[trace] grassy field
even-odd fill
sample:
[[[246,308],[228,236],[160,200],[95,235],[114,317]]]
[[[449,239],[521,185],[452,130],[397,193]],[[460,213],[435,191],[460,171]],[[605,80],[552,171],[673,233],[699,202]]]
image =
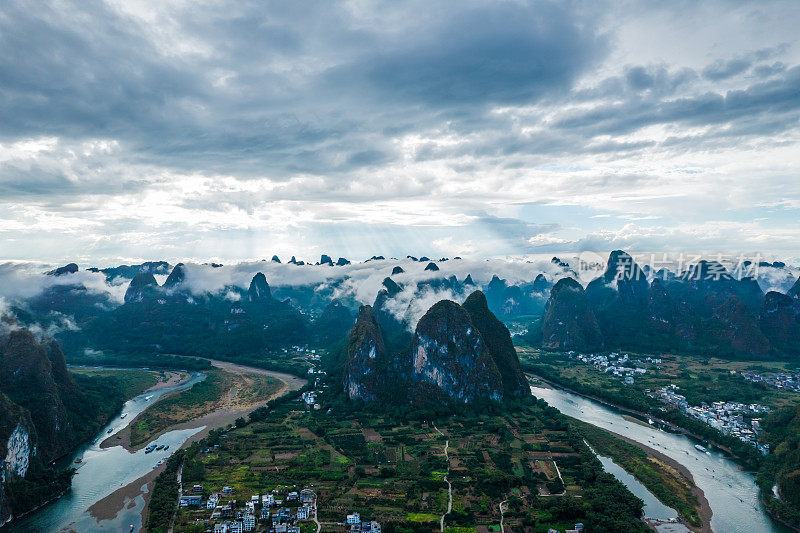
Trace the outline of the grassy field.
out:
[[[272,377],[253,374],[235,373],[217,369],[206,372],[206,378],[189,389],[167,396],[145,411],[131,423],[131,446],[137,446],[148,441],[172,425],[196,418],[221,408],[233,408],[257,404],[267,400],[280,389],[283,383]]]
[[[166,378],[166,372],[158,371],[150,371],[130,369],[105,369],[83,368],[70,367],[69,370],[72,374],[91,377],[108,378],[115,380],[122,391],[125,398],[131,398],[143,392]]]

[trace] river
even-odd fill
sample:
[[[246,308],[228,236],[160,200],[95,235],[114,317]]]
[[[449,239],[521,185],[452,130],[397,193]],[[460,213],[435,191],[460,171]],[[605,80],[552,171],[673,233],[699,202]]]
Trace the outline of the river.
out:
[[[90,506],[122,487],[132,483],[152,470],[157,462],[177,450],[194,434],[201,431],[203,427],[168,432],[153,441],[158,444],[169,444],[169,450],[155,451],[146,455],[143,448],[131,454],[121,446],[100,448],[100,443],[123,429],[139,414],[152,405],[163,395],[173,391],[184,390],[205,379],[205,373],[192,372],[188,380],[178,385],[149,391],[135,397],[124,404],[122,412],[103,428],[95,439],[76,450],[68,460],[77,470],[70,490],[59,500],[10,527],[12,532],[53,532],[65,530],[83,531],[128,531],[130,523],[138,532],[141,527],[141,514],[145,499],[140,495],[112,520],[97,521],[86,511]],[[75,458],[81,458],[81,463],[74,464]]]
[[[792,531],[770,519],[762,507],[754,475],[739,470],[738,465],[716,450],[704,453],[694,448],[697,442],[681,434],[675,434],[625,420],[621,412],[587,398],[558,389],[532,386],[531,392],[566,415],[619,434],[657,450],[686,467],[692,475],[696,484],[704,493],[713,512],[711,528],[716,533],[767,533]]]

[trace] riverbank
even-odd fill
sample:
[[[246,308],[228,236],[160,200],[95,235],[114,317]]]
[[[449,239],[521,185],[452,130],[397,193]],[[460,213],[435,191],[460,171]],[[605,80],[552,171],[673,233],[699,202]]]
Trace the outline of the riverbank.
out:
[[[202,431],[204,436],[212,429],[234,423],[237,418],[245,416],[255,409],[288,392],[302,388],[307,383],[304,379],[288,374],[239,365],[227,362],[214,360],[210,361],[215,369],[231,374],[234,378],[242,380],[254,375],[276,379],[280,382],[279,388],[268,395],[249,402],[236,390],[248,382],[231,384],[230,389],[219,392],[222,397],[206,404],[211,408],[205,412],[201,410],[193,412],[188,419],[161,427],[141,442],[132,443],[131,432],[133,427],[146,417],[146,412],[141,413],[122,430],[103,441],[100,446],[104,448],[119,446],[132,453],[142,448],[149,442],[170,431],[205,427]],[[177,392],[161,397],[152,407],[157,405]]]
[[[602,430],[623,441],[640,449],[645,453],[648,460],[655,461],[672,469],[685,480],[692,493],[697,501],[697,505],[696,509],[702,525],[699,527],[684,519],[679,519],[681,523],[693,531],[700,533],[713,533],[710,526],[713,513],[709,503],[703,491],[696,484],[693,476],[686,466],[657,450],[619,433],[605,429]],[[645,486],[648,490],[655,495],[652,489],[646,485]],[[619,464],[615,457],[610,458]],[[634,472],[630,472],[633,476],[638,478]],[[671,503],[662,501],[666,506]]]
[[[645,452],[648,459],[657,461],[673,469],[686,480],[698,503],[697,510],[702,526],[698,527],[683,519],[679,521],[687,527],[700,533],[712,533],[710,525],[713,513],[705,494],[696,484],[693,476],[686,466],[657,450],[619,433],[608,429],[602,429],[607,432],[629,444],[635,446]],[[559,388],[577,395],[616,409],[622,412],[634,413],[642,416],[643,414],[630,409],[621,408],[606,401],[573,391],[558,384]],[[626,415],[622,415],[625,419],[646,427],[653,427],[637,418]],[[538,376],[533,375],[538,382],[547,384],[550,388],[555,388],[548,381]],[[532,374],[527,374],[530,379]]]
[[[550,387],[557,387],[560,389],[596,402],[619,411],[643,418],[650,419],[667,428],[672,432],[681,434],[694,439],[700,442],[707,443],[721,450],[744,469],[741,458],[732,452],[730,448],[715,441],[709,440],[705,437],[673,423],[665,420],[652,413],[644,412],[621,406],[603,398],[575,390],[559,382],[553,382],[534,373],[529,370],[525,370],[526,377],[531,378]],[[639,420],[639,423],[649,426],[651,425]]]
[[[199,429],[182,444],[181,448],[185,448],[207,436],[211,430],[233,424],[237,418],[246,417],[250,412],[287,393],[301,389],[306,384],[306,380],[289,374],[240,365],[222,361],[211,360],[211,365],[218,369],[237,374],[252,374],[271,377],[280,381],[282,385],[270,395],[255,402],[233,406],[227,405],[193,419],[174,424],[160,431],[151,441],[166,433],[173,431]],[[155,479],[164,469],[162,465],[93,504],[88,510],[89,514],[98,522],[115,519],[124,509],[141,506],[141,523],[145,523],[150,496]],[[130,426],[135,422],[135,418],[127,427],[104,441],[100,447],[122,446],[126,451],[133,453],[143,446],[132,447],[130,443]],[[139,497],[143,503],[135,503]]]
[[[711,510],[711,529],[717,533],[749,533],[753,531],[777,533],[785,533],[787,529],[770,518],[759,497],[760,493],[753,474],[743,471],[737,464],[724,454],[716,450],[704,451],[697,448],[695,440],[683,434],[670,432],[628,421],[619,410],[555,386],[544,388],[533,382],[531,386],[533,394],[566,415],[606,431],[610,434],[617,433],[636,442],[631,446],[620,439],[613,438],[626,446],[636,447],[636,454],[642,454],[641,444],[650,447],[686,467],[693,478],[694,485],[702,490]]]

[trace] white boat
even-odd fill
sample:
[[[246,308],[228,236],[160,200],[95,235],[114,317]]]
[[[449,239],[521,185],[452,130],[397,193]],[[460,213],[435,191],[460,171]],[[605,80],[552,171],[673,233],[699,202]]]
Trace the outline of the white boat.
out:
[[[120,417],[120,419],[123,419],[127,417],[128,415],[128,413],[123,413]]]
[[[696,443],[695,448],[698,450],[704,453],[709,453],[707,449],[701,445],[697,444]]]
[[[148,401],[154,396],[150,395],[146,397],[145,396],[145,401]]]

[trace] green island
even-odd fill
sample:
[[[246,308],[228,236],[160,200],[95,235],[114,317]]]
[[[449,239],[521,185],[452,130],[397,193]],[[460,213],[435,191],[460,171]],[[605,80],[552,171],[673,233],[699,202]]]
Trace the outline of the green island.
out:
[[[96,382],[95,389],[108,392],[112,386],[119,391],[124,398],[128,399],[136,396],[167,378],[167,373],[162,371],[150,371],[138,369],[109,369],[74,367],[69,367],[69,371],[77,383],[92,389],[91,383]],[[107,383],[109,387],[102,387],[101,382]]]
[[[702,526],[699,507],[700,503],[693,491],[693,483],[674,468],[656,458],[650,456],[640,447],[615,436],[609,432],[575,419],[573,423],[584,436],[595,452],[602,456],[609,457],[638,480],[664,504],[678,511],[681,517],[694,527]]]

